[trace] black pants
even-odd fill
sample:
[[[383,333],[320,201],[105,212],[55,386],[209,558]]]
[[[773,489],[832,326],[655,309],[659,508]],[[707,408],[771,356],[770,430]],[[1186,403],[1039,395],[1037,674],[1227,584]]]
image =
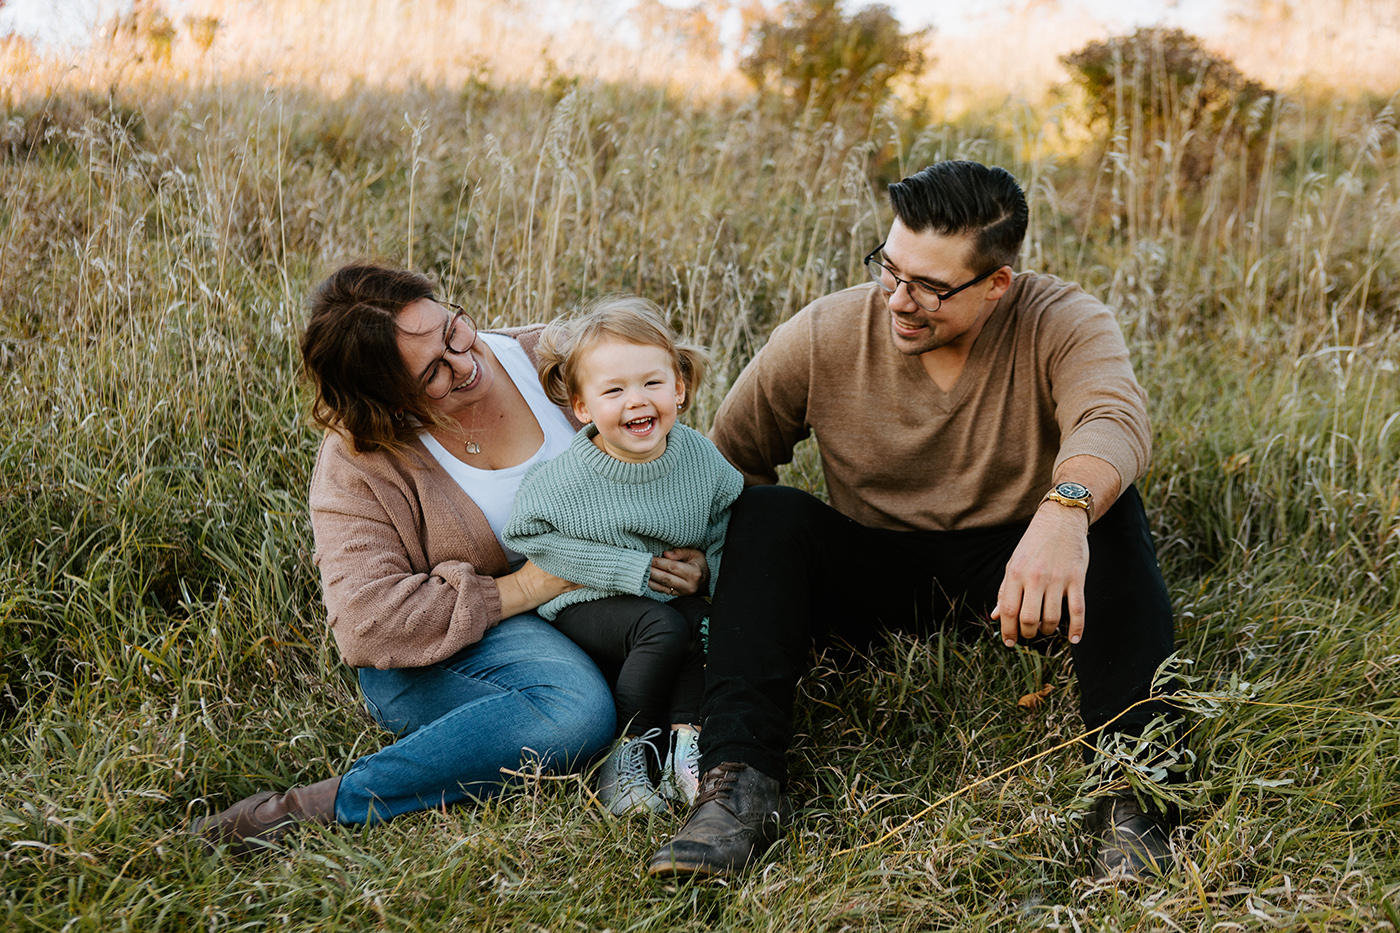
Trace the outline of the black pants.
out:
[[[704,684],[704,655],[700,641],[701,622],[710,612],[709,602],[698,596],[682,596],[665,603],[641,596],[621,595],[572,605],[559,612],[554,626],[588,653],[613,687],[619,734],[641,734],[655,727],[667,732],[671,723],[698,724]]]
[[[864,527],[804,492],[787,487],[761,486],[747,489],[733,507],[710,621],[701,742],[703,769],[726,761],[743,762],[781,781],[786,779],[785,753],[791,742],[793,701],[797,679],[807,670],[813,640],[832,636],[858,646],[872,642],[886,628],[927,632],[958,604],[986,619],[995,604],[1005,567],[1026,528],[1026,523],[951,532],[900,532]],[[1097,728],[1149,694],[1154,672],[1173,649],[1173,617],[1142,502],[1135,488],[1130,486],[1092,528],[1087,576],[1085,630],[1071,654],[1081,690],[1081,713],[1087,728]],[[1154,715],[1171,712],[1165,703],[1149,703],[1127,712],[1109,731],[1137,734]],[[1060,632],[1068,630],[1068,610],[1064,611]]]

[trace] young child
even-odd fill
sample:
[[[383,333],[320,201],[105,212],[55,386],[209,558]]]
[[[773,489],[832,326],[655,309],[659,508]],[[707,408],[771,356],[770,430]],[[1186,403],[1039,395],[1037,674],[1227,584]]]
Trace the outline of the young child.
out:
[[[700,630],[709,605],[701,596],[681,596],[651,580],[652,559],[676,548],[695,548],[705,553],[712,595],[731,505],[742,489],[742,477],[704,436],[675,420],[706,368],[704,351],[677,343],[656,305],[641,297],[604,298],[571,319],[548,326],[537,349],[541,383],[551,400],[569,407],[584,426],[565,453],[531,469],[522,482],[502,540],[548,572],[583,585],[536,610],[590,654],[613,682],[620,741],[599,771],[599,797],[613,813],[656,811],[666,806],[666,798],[692,805],[698,789],[698,722],[704,674]]]

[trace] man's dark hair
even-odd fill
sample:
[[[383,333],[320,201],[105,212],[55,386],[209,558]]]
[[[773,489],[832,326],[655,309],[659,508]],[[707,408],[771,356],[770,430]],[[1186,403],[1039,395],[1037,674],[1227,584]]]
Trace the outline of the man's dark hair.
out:
[[[985,272],[1007,265],[1014,267],[1028,225],[1028,208],[1023,191],[1012,175],[1004,169],[971,161],[961,160],[936,163],[911,176],[889,186],[889,196],[895,215],[913,233],[931,231],[948,236],[973,234],[973,249],[970,261],[974,271]]]

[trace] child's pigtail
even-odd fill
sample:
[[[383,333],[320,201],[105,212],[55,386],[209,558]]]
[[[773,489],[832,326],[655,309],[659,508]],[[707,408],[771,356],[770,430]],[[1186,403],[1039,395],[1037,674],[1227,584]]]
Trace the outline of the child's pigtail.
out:
[[[546,326],[541,336],[536,349],[538,375],[542,388],[552,403],[567,409],[572,403],[571,395],[564,373],[568,351],[569,333],[566,325],[556,321]]]
[[[698,387],[704,379],[710,360],[708,352],[702,347],[687,344],[675,343],[674,348],[675,357],[679,365],[679,372],[685,388],[685,404],[689,405],[693,400]]]

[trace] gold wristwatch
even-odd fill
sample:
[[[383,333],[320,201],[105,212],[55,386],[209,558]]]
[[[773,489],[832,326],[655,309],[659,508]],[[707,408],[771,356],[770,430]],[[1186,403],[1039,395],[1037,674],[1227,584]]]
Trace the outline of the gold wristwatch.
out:
[[[1061,482],[1053,487],[1044,497],[1042,501],[1053,501],[1066,506],[1084,509],[1087,513],[1089,524],[1093,522],[1093,497],[1089,489],[1080,484],[1072,482]]]

